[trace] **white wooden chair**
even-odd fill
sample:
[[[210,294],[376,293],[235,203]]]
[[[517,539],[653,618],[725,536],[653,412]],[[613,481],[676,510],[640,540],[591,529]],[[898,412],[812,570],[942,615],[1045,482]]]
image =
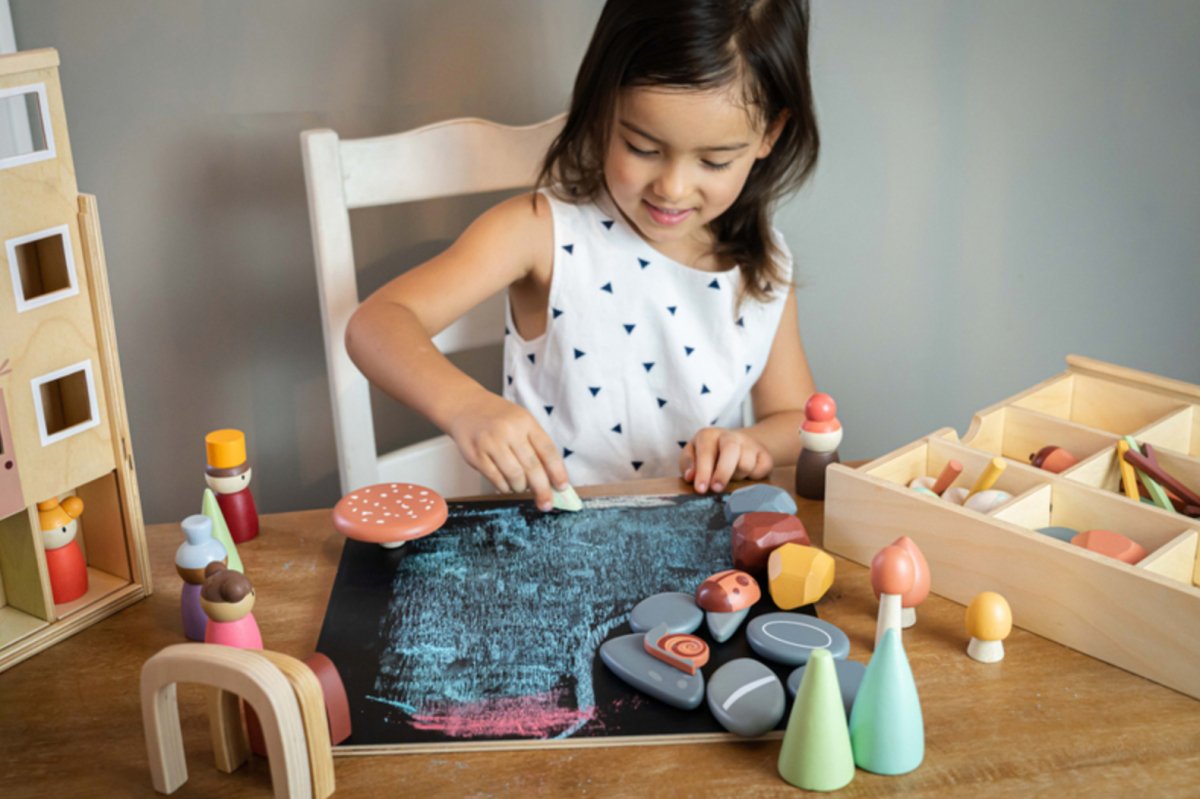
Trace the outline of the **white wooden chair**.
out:
[[[527,187],[534,183],[546,149],[562,126],[562,115],[528,127],[509,127],[478,119],[457,119],[383,137],[343,140],[329,129],[306,130],[301,137],[342,492],[383,481],[412,481],[428,486],[449,497],[489,492],[489,484],[464,462],[449,436],[441,436],[380,456],[377,452],[368,383],[349,358],[343,343],[347,322],[359,303],[349,215],[352,209]],[[504,297],[501,292],[433,338],[441,352],[452,353],[502,341]]]

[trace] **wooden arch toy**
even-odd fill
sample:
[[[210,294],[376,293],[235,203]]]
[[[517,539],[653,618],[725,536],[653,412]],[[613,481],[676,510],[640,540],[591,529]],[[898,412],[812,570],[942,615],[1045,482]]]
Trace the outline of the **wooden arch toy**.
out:
[[[153,784],[156,791],[170,795],[188,780],[176,694],[176,683],[196,683],[216,689],[209,696],[210,724],[217,766],[221,771],[232,771],[246,761],[249,749],[241,729],[237,697],[245,699],[260,718],[269,757],[274,796],[324,799],[334,792],[334,779],[331,748],[320,684],[315,674],[299,660],[276,652],[243,650],[220,645],[188,643],[169,646],[147,660],[141,671],[140,692],[144,728]]]

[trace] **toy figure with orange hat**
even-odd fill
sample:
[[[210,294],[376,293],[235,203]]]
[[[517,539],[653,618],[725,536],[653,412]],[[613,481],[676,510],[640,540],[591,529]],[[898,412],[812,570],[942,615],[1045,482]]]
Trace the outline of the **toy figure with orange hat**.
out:
[[[245,435],[242,431],[234,429],[222,429],[208,433],[205,438],[207,457],[206,482],[216,495],[218,504],[235,544],[239,544],[257,537],[259,529],[259,522],[254,500],[249,488],[251,477],[251,469],[247,461]]]
[[[56,498],[37,503],[39,518],[54,603],[60,604],[72,601],[86,593],[88,586],[88,576],[84,555],[77,539],[78,518],[83,511],[84,502],[78,497],[72,495],[61,502]]]

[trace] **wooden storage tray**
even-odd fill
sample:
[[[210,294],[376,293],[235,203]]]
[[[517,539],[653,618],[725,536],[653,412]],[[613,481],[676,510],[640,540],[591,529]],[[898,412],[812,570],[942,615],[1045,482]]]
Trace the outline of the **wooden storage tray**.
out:
[[[1160,464],[1190,487],[1200,486],[1200,387],[1077,356],[1067,356],[1068,371],[978,413],[963,439],[947,427],[854,470],[838,463],[828,468],[823,542],[829,550],[866,566],[880,549],[905,534],[918,543],[930,565],[933,592],[965,605],[984,589],[1004,594],[1020,627],[1200,699],[1200,521],[1128,498],[1120,492],[1115,444],[1124,434],[1156,446]],[[913,491],[906,486],[916,476],[938,473],[951,457],[965,466],[955,485],[971,485],[992,457],[1000,454],[1009,463],[996,487],[1014,494],[1010,501],[984,515]],[[1150,555],[1132,566],[1035,532],[1048,525],[1116,530],[1144,546]],[[1058,476],[1029,465],[1029,455],[1048,443],[1066,447],[1081,461]]]

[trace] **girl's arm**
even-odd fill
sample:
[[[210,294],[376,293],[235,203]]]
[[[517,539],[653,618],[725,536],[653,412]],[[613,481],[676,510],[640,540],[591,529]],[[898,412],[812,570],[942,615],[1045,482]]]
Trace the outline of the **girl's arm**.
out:
[[[548,204],[540,199],[535,210],[528,194],[504,201],[478,217],[445,252],[393,279],[365,300],[350,319],[345,342],[350,357],[367,378],[391,396],[417,410],[453,438],[466,460],[502,491],[533,491],[539,507],[549,508],[552,487],[565,488],[568,476],[556,446],[528,412],[492,393],[452,364],[434,345],[431,338],[488,297],[518,282],[548,277],[552,267],[553,230]]]
[[[709,428],[702,429],[683,450],[680,463],[683,480],[693,482],[696,492],[722,491],[732,479],[764,479],[774,466],[795,463],[799,455],[800,443],[798,431],[805,419],[804,404],[814,391],[814,383],[800,337],[794,288],[790,289],[764,371],[750,393],[757,420],[752,427],[732,430]]]

